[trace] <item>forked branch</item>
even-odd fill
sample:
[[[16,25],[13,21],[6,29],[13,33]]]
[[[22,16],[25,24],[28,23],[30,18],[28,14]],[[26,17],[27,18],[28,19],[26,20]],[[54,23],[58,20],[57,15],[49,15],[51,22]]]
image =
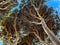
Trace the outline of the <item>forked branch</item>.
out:
[[[49,29],[45,22],[43,17],[39,14],[38,9],[38,7],[37,9],[31,1],[31,3],[37,13],[38,16],[40,16],[38,17],[42,19],[40,19],[41,21],[40,25],[41,23],[42,25],[42,26],[46,34],[47,34],[54,45],[60,45],[60,42],[53,32]],[[35,22],[31,22],[33,23],[38,24],[40,23]]]

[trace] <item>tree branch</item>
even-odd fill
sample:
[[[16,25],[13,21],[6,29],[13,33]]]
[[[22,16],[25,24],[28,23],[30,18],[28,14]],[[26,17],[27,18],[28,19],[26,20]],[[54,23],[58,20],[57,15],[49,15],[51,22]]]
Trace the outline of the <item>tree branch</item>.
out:
[[[38,25],[43,23],[39,22],[41,23],[35,22],[33,22],[29,21],[30,23],[37,24]]]
[[[41,19],[42,23],[41,23],[44,30],[49,37],[53,44],[56,45],[60,45],[60,42],[54,34],[47,26],[42,16],[39,14],[38,10],[39,9],[35,7],[33,3],[31,3],[37,13],[37,14]],[[35,23],[37,22],[32,22]]]

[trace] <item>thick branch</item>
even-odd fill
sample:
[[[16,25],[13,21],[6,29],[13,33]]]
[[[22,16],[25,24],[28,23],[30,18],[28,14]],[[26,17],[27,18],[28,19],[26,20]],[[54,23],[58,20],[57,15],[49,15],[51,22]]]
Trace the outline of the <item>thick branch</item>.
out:
[[[54,34],[48,27],[45,22],[41,15],[39,14],[38,10],[39,9],[35,7],[33,3],[31,3],[37,13],[37,15],[42,19],[40,19],[42,23],[42,26],[47,35],[51,38],[50,39],[54,45],[60,45],[60,42]]]
[[[40,22],[41,23],[35,22],[28,21],[31,23],[40,25],[38,24],[43,24]]]

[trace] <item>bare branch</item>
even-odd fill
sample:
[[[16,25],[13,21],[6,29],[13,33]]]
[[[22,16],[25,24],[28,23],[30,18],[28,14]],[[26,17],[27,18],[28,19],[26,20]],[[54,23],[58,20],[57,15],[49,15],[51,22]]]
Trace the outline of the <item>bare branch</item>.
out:
[[[11,4],[9,5],[4,8],[0,8],[0,10],[5,10],[9,8],[13,5],[15,4]]]
[[[4,4],[6,2],[4,1],[0,3],[0,5]]]
[[[48,35],[50,39],[54,45],[59,45],[60,43],[60,42],[53,32],[48,28],[43,18],[42,21],[42,26],[47,35]]]
[[[40,9],[42,0],[40,0],[40,1],[39,5],[38,10]]]
[[[39,22],[41,23],[35,22],[33,22],[29,21],[30,23],[37,24],[38,25],[43,23]]]
[[[38,11],[38,8],[35,7],[33,3],[31,3],[37,13],[40,19],[41,18],[42,18]]]
[[[40,20],[40,18],[33,14],[29,8],[27,6],[28,12],[29,10],[30,16],[31,16]]]
[[[37,14],[41,19],[42,23],[41,23],[43,28],[46,33],[50,38],[50,39],[54,45],[59,45],[56,43],[59,43],[60,45],[60,42],[54,34],[47,26],[44,20],[40,14],[39,15],[38,8],[35,7],[33,3],[31,3],[37,13]],[[35,22],[31,22],[36,24],[38,23]],[[54,38],[55,38],[55,39],[54,40]],[[56,41],[56,42],[55,43],[55,41]]]
[[[34,32],[32,33],[38,38],[39,42],[43,42],[39,36]]]
[[[10,2],[11,0],[7,1],[2,1],[0,4],[0,5],[4,5]]]
[[[14,22],[14,26],[16,37],[16,41],[15,45],[17,45],[19,38],[19,34],[16,28],[16,18],[15,16]]]

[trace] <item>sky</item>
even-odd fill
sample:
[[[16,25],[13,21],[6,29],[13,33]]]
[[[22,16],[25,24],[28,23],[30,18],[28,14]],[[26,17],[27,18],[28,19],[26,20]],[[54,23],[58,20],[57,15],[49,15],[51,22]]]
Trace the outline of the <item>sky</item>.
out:
[[[1,39],[0,41],[0,45],[3,45],[3,41]]]
[[[21,0],[17,0],[18,4],[18,5],[14,7],[13,6],[11,10],[13,13],[16,9],[19,10],[20,10],[19,5],[21,4]]]
[[[54,10],[58,11],[59,17],[60,15],[60,0],[50,0],[45,3],[49,6],[47,7],[53,7],[54,9]]]

